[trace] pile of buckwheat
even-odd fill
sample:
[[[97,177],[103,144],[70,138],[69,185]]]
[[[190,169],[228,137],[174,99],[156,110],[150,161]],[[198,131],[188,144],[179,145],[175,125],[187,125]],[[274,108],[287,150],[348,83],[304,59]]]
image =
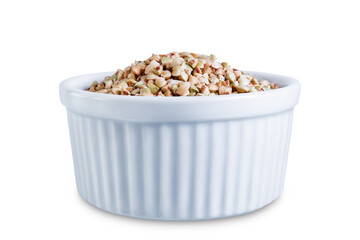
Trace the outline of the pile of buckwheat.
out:
[[[259,81],[254,77],[239,70],[231,67],[227,62],[217,62],[214,54],[210,56],[185,52],[174,52],[167,54],[154,54],[148,59],[144,61],[138,61],[122,70],[118,70],[111,76],[107,76],[100,84],[96,81],[91,84],[87,91],[109,94],[120,95],[149,96],[205,96],[235,94],[269,90],[277,88],[276,83],[270,83],[266,80]]]

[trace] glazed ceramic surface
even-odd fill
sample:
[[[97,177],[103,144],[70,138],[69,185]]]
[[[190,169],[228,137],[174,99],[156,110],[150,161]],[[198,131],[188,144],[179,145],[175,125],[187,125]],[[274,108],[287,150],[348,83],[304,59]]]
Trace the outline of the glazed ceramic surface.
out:
[[[95,80],[100,81],[112,72],[79,76],[63,81],[60,86],[60,98],[67,109],[77,188],[79,193],[86,201],[99,208],[113,213],[142,218],[165,220],[199,220],[226,217],[248,213],[263,207],[278,198],[283,188],[290,139],[293,110],[298,101],[301,85],[293,78],[269,73],[249,72],[260,80],[265,79],[278,84],[281,88],[271,91],[221,96],[197,97],[154,97],[110,95],[83,91]]]

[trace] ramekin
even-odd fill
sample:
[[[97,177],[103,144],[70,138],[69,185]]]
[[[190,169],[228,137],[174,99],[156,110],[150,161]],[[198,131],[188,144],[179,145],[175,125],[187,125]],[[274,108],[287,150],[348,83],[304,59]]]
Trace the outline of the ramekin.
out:
[[[293,110],[298,101],[300,90],[300,82],[290,77],[267,73],[246,71],[259,79],[265,79],[278,84],[281,88],[270,91],[222,96],[198,97],[154,97],[120,96],[95,93],[84,91],[94,80],[100,81],[112,72],[100,73],[78,76],[63,81],[60,85],[60,97],[67,110],[77,189],[82,198],[94,206],[112,213],[141,218],[164,220],[202,220],[226,217],[248,213],[263,207],[278,198],[283,188],[290,139]]]

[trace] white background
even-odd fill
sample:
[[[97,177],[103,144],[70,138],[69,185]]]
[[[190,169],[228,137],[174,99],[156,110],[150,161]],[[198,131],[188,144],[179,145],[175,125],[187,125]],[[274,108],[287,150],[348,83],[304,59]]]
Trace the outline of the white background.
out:
[[[360,138],[359,97],[360,81],[359,72],[360,62],[359,7],[356,1],[184,1],[64,1],[0,1],[0,14],[1,35],[0,40],[1,102],[0,229],[0,239],[360,239],[360,210]],[[125,67],[135,60],[145,59],[153,53],[166,53],[175,50],[208,54],[213,53],[236,68],[284,74],[299,79],[302,85],[300,101],[295,111],[292,136],[284,192],[279,199],[262,210],[243,216],[219,220],[192,222],[160,222],[123,217],[101,211],[84,202],[76,192],[66,114],[58,95],[58,86],[61,80],[75,75],[114,70]]]

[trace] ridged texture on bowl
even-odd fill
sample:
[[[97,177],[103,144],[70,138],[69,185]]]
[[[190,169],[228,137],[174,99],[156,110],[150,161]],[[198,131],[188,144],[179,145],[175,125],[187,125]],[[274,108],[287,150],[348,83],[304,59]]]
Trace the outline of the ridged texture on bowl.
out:
[[[238,215],[253,211],[270,203],[280,195],[283,185],[290,138],[293,110],[259,117],[225,121],[175,123],[141,123],[115,121],[84,116],[68,111],[68,116],[75,170],[77,187],[80,194],[85,200],[99,208],[114,213],[143,218],[157,219],[186,220],[207,219]]]

